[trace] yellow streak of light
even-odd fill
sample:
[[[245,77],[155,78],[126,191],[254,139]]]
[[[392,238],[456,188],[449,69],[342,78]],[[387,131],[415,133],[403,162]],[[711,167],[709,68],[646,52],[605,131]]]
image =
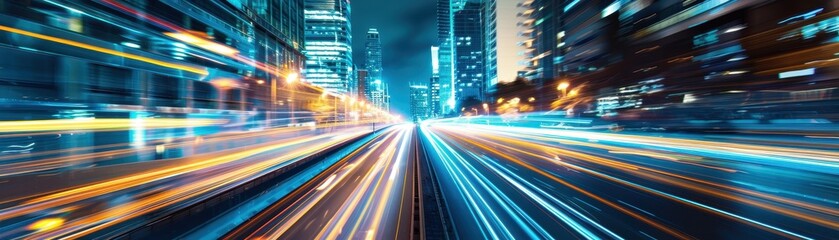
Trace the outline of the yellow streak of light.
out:
[[[320,144],[309,146],[279,157],[249,165],[236,167],[217,175],[206,177],[188,184],[180,185],[135,201],[120,205],[116,207],[77,219],[60,230],[33,237],[38,238],[50,238],[68,234],[67,238],[77,238],[108,227],[138,216],[164,208],[173,203],[205,195],[222,187],[254,175],[271,167],[307,154],[315,152],[325,147],[333,145],[353,136],[347,136],[346,138],[336,139]],[[237,159],[244,156],[238,153],[224,156],[225,159],[232,157]],[[159,176],[155,179],[171,177],[170,176]],[[252,154],[261,151],[245,151]],[[136,180],[128,184],[137,184]],[[286,146],[291,143],[280,144]],[[269,150],[265,148],[258,148],[264,150]],[[93,185],[84,188],[97,186]]]
[[[336,184],[332,184],[327,190],[320,193],[314,198],[306,201],[305,205],[296,208],[292,215],[284,219],[283,224],[279,224],[268,226],[262,226],[265,227],[269,227],[269,235],[265,238],[278,239],[304,216],[312,208],[325,197],[329,196],[328,192],[339,182],[343,180],[343,179],[350,174],[342,174],[336,182]],[[369,159],[369,156],[378,148],[382,145],[376,145],[359,158],[360,162]],[[359,152],[374,143],[371,141],[366,144],[349,155],[345,158],[353,157]],[[393,136],[396,132],[392,132],[381,138],[385,141]],[[373,171],[368,171],[368,176]]]
[[[74,203],[86,199],[117,191],[134,187],[155,181],[172,177],[189,172],[198,170],[237,160],[266,151],[278,148],[307,142],[312,140],[303,138],[299,140],[291,141],[278,144],[272,144],[230,154],[214,157],[191,163],[154,170],[147,171],[115,179],[107,180],[54,193],[28,200],[18,207],[5,210],[4,215],[0,216],[0,220],[3,220],[30,213],[46,209]],[[329,137],[329,135],[321,135],[320,138]],[[314,151],[318,149],[309,149],[309,151]]]
[[[377,167],[375,167],[370,171],[379,173],[379,177],[375,184],[369,194],[362,194],[366,191],[356,191],[352,196],[351,204],[349,204],[347,209],[358,209],[358,204],[362,199],[366,200],[360,211],[361,212],[375,220],[381,220],[382,215],[370,215],[369,209],[373,201],[369,196],[376,193],[381,186],[382,181],[386,178],[388,165],[393,166],[391,163],[394,157],[393,156],[397,148],[399,135],[394,140],[390,141],[385,153],[378,158]],[[348,239],[354,239],[354,235],[358,232],[360,225],[365,218],[357,218],[352,228],[353,231],[349,234]],[[351,215],[345,212],[338,221],[339,229],[343,228]],[[377,180],[373,175],[368,175],[369,177],[362,186],[368,186],[375,180]],[[329,239],[336,239],[337,237],[338,231],[330,231],[326,238]],[[389,195],[381,196],[377,199],[388,199]],[[370,236],[375,233],[371,231],[367,233]],[[380,204],[379,206],[387,205],[385,204]]]
[[[46,218],[37,221],[31,224],[28,228],[29,230],[38,231],[48,231],[59,227],[64,224],[65,220],[61,218]]]
[[[55,131],[62,130],[66,131],[81,130],[120,129],[129,129],[133,127],[140,126],[146,129],[153,128],[197,127],[213,125],[226,123],[226,120],[210,119],[174,119],[156,118],[134,119],[94,119],[63,119],[41,120],[13,121],[0,121],[0,133],[9,132],[24,132]]]
[[[209,73],[205,68],[195,67],[167,62],[150,58],[118,51],[79,42],[74,41],[27,31],[6,26],[0,25],[0,30],[27,36],[40,39],[72,46],[80,48],[104,53],[153,64],[169,68],[181,70],[203,75],[208,75]]]
[[[14,162],[6,164],[0,164],[0,177],[4,176],[15,175],[44,170],[48,170],[78,161],[84,161],[88,163],[95,163],[101,159],[135,153],[141,151],[151,150],[152,146],[166,142],[162,139],[148,142],[146,147],[95,152],[86,154],[75,154],[64,157],[59,157],[21,162]],[[224,133],[201,137],[188,137],[180,138],[181,142],[167,145],[170,148],[175,148],[198,144],[212,144],[220,142],[246,140],[249,138],[253,138],[298,131],[309,131],[309,128],[280,128],[265,131]],[[62,152],[84,152],[95,149],[103,149],[120,147],[129,145],[130,143],[102,145],[93,147],[85,147],[39,152],[28,154],[27,157],[33,157],[56,154]],[[329,123],[317,125],[317,128],[328,128],[340,126],[347,126],[356,125],[356,123]],[[21,156],[11,155],[10,156],[0,157],[0,161],[19,158]],[[12,201],[8,199],[0,200],[1,203]],[[191,138],[194,141],[183,141]],[[360,123],[367,123],[366,120]]]

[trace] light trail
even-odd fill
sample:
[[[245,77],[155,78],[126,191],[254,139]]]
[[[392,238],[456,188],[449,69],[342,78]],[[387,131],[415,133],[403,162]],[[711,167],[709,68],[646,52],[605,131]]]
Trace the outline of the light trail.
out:
[[[400,233],[401,223],[410,221],[410,210],[402,211],[413,198],[403,196],[411,189],[408,164],[411,148],[408,147],[413,140],[413,124],[394,126],[386,130],[383,134],[358,148],[329,170],[323,172],[321,180],[310,182],[298,192],[279,201],[227,235],[226,239],[235,239],[239,238],[260,239],[296,238],[327,239],[342,238],[353,239],[363,238],[367,239],[396,238],[409,234],[408,230]]]
[[[147,57],[136,55],[101,47],[79,42],[56,37],[46,35],[6,26],[0,25],[0,30],[30,37],[63,44],[89,50],[108,54],[148,63],[160,66],[194,73],[206,76],[210,73],[204,68],[167,62]]]
[[[90,213],[76,216],[68,219],[59,227],[46,231],[30,232],[27,237],[35,238],[82,237],[86,235],[162,209],[197,201],[203,197],[211,196],[269,171],[288,164],[301,157],[317,152],[324,148],[348,140],[365,132],[336,132],[309,137],[301,137],[278,143],[273,142],[259,145],[247,150],[234,150],[192,157],[185,164],[141,171],[135,173],[81,186],[77,186],[45,195],[22,198],[23,202],[0,210],[0,221],[18,217],[28,216],[35,217],[51,209],[71,207],[89,208],[99,202],[104,201],[103,196],[131,193],[132,200]],[[265,160],[265,153],[274,152],[281,150],[285,153]],[[200,174],[201,178],[195,178],[196,174]]]
[[[219,125],[227,123],[227,120],[213,119],[184,119],[162,118],[127,119],[107,118],[92,118],[88,119],[63,119],[41,120],[9,121],[0,121],[0,133],[25,132],[56,131],[105,130],[127,130],[139,127],[146,129],[168,128],[198,127]]]
[[[439,156],[462,153],[470,157],[470,164],[478,163],[486,168],[483,175],[496,175],[519,193],[531,198],[533,203],[551,213],[565,225],[574,229],[574,222],[566,219],[570,217],[614,238],[626,236],[628,230],[615,227],[613,223],[591,221],[602,213],[602,207],[583,202],[599,212],[587,212],[575,204],[569,205],[556,198],[558,189],[537,178],[533,183],[528,175],[541,176],[570,189],[676,238],[694,238],[694,233],[703,237],[705,233],[689,231],[683,232],[685,227],[660,218],[669,214],[655,213],[644,205],[631,204],[620,198],[613,203],[615,197],[602,190],[580,185],[583,175],[603,180],[633,191],[687,206],[755,229],[787,238],[812,239],[831,229],[839,229],[839,211],[830,197],[815,197],[771,185],[755,185],[747,180],[764,179],[765,169],[776,171],[793,171],[799,167],[787,169],[789,163],[835,167],[835,151],[725,142],[715,142],[663,136],[655,137],[597,132],[587,132],[550,129],[436,122],[423,128],[430,143],[443,142],[455,149],[434,149]],[[793,228],[766,216],[734,210],[724,203],[733,203],[795,220],[797,225]],[[473,221],[486,223],[486,217],[472,214]],[[441,174],[461,171],[443,167]],[[819,182],[829,179],[833,174],[811,180]],[[568,169],[568,173],[559,172],[552,166]],[[801,224],[819,227],[815,228],[800,228]],[[642,230],[641,235],[653,234],[648,230]],[[758,162],[769,163],[768,165],[751,165]],[[736,182],[728,179],[745,179]],[[690,169],[706,169],[697,172]]]
[[[131,146],[129,142],[117,144],[101,145],[89,147],[72,148],[31,153],[24,156],[27,161],[13,161],[22,157],[13,155],[0,157],[0,177],[19,175],[41,171],[53,170],[57,168],[64,167],[79,163],[94,164],[117,157],[126,156],[142,152],[155,150],[156,146],[163,145],[169,148],[178,148],[191,146],[208,145],[233,141],[245,141],[253,139],[270,137],[279,134],[285,134],[293,132],[304,132],[313,130],[308,127],[292,127],[288,128],[280,128],[263,131],[237,132],[228,132],[205,136],[190,136],[173,139],[162,139],[146,142],[144,147]],[[330,123],[317,125],[314,129],[326,129],[336,127],[350,127],[368,123],[370,121],[360,121],[358,122]],[[52,157],[59,154],[64,153],[87,152],[94,151],[91,153],[75,154],[67,156]],[[111,149],[113,148],[125,148],[115,150],[95,151],[99,149]],[[28,160],[34,157],[42,157],[42,159]],[[115,129],[102,130],[105,131],[114,131]]]

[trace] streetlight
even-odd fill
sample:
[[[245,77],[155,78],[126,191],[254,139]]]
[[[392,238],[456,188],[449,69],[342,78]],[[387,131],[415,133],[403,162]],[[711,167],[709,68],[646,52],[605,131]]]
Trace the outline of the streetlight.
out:
[[[561,82],[557,87],[558,90],[564,90],[568,88],[569,87],[569,83],[567,82]]]
[[[287,83],[293,83],[298,80],[299,76],[297,73],[293,72],[286,76],[286,79]]]
[[[485,111],[485,115],[489,115],[488,113],[489,109],[489,105],[487,103],[483,103],[482,106]]]
[[[567,82],[562,82],[557,86],[557,90],[561,91],[562,93],[562,94],[563,99],[566,95],[566,91],[570,84]]]

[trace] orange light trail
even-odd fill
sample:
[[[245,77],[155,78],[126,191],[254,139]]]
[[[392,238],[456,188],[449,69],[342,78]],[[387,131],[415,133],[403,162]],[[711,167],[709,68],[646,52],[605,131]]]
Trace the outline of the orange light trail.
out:
[[[150,58],[118,51],[110,49],[79,42],[46,35],[23,30],[7,26],[0,25],[0,30],[49,41],[63,44],[89,50],[108,54],[148,63],[164,67],[186,71],[206,76],[210,73],[204,68],[184,65],[167,62]]]

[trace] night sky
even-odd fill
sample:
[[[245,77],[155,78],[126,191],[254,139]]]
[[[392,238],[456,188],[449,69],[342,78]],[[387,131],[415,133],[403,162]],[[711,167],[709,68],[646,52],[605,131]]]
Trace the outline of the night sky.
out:
[[[383,68],[384,80],[390,84],[391,106],[392,111],[406,118],[410,116],[409,101],[409,87],[411,83],[426,85],[431,75],[430,48],[435,43],[436,35],[435,25],[436,11],[436,1],[428,0],[415,1],[389,0],[351,0],[353,43],[353,60],[360,68],[364,68],[366,33],[369,28],[377,28],[382,39],[383,49]]]

